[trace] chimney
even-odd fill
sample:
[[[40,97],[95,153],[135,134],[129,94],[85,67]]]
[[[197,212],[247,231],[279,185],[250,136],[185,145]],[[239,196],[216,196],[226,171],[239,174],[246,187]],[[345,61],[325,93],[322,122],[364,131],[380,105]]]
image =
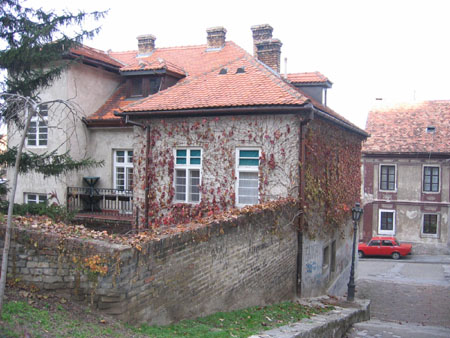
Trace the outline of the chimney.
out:
[[[156,38],[155,36],[150,34],[145,34],[147,35],[140,35],[137,37],[138,43],[138,54],[139,56],[144,55],[148,55],[152,53],[155,48],[155,42]]]
[[[223,27],[214,27],[207,29],[207,48],[210,49],[215,49],[222,48],[225,46],[226,34],[227,30]]]
[[[261,24],[263,25],[256,25],[251,27],[251,29],[253,33],[253,53],[254,57],[257,57],[257,54],[256,43],[266,40],[268,40],[272,39],[272,35],[273,29],[270,25],[266,24]]]
[[[256,50],[256,55],[257,59],[265,64],[271,68],[278,73],[280,73],[280,62],[281,48],[282,44],[280,40],[276,39],[269,39],[271,40],[266,40],[259,42],[255,44]]]

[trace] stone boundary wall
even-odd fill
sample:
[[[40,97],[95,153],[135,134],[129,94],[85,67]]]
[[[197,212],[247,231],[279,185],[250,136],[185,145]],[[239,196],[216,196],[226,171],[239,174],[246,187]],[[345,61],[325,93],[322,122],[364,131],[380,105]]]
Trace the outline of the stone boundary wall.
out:
[[[205,224],[195,229],[168,236],[142,244],[139,250],[134,247],[78,238],[64,239],[60,236],[29,230],[15,230],[13,237],[15,241],[10,251],[9,274],[24,281],[32,283],[39,287],[67,294],[74,298],[90,301],[97,308],[120,319],[134,323],[165,324],[183,319],[206,315],[218,311],[226,311],[256,305],[263,305],[294,298],[296,294],[296,269],[297,241],[296,218],[298,207],[293,204],[285,204],[272,209],[262,209],[232,217],[232,219]],[[103,276],[95,269],[107,266],[107,273]],[[0,228],[0,236],[4,239],[4,228]]]

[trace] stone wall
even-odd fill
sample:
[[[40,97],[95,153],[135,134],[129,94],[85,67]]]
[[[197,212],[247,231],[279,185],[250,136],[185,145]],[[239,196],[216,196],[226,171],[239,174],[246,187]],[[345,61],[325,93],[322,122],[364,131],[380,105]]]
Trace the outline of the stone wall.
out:
[[[299,208],[292,204],[269,208],[258,208],[254,211],[230,217],[226,220],[201,225],[195,229],[164,237],[134,247],[84,239],[68,239],[34,230],[16,230],[14,234],[15,242],[10,252],[9,273],[15,277],[35,284],[39,287],[64,293],[76,298],[89,300],[100,310],[130,322],[145,322],[149,324],[164,324],[183,319],[255,305],[262,305],[294,298],[296,293],[296,269],[297,243],[296,216]],[[107,272],[103,277],[99,271],[107,265]]]

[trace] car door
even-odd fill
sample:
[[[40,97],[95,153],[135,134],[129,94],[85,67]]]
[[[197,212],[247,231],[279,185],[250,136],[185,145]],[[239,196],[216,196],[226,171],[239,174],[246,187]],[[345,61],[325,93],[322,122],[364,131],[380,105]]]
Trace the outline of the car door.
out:
[[[371,240],[368,245],[366,251],[367,251],[366,255],[380,255],[379,250],[380,252],[380,240]]]
[[[394,250],[394,246],[391,240],[382,240],[381,243],[380,254],[384,256],[391,256]]]

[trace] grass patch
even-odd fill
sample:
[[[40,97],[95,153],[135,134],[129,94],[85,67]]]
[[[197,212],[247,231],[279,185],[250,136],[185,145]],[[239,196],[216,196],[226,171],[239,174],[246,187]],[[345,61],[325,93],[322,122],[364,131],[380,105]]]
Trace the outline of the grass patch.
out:
[[[215,337],[246,337],[267,330],[292,323],[297,322],[314,314],[327,311],[332,308],[321,309],[317,308],[306,307],[294,302],[286,302],[278,304],[262,307],[255,307],[229,312],[220,312],[204,317],[191,320],[184,320],[178,323],[166,326],[154,326],[142,325],[137,329],[132,329],[136,332],[152,337]]]
[[[155,326],[143,325],[136,327],[125,325],[111,318],[105,320],[97,311],[80,308],[75,314],[69,302],[66,309],[59,304],[42,304],[37,308],[24,301],[10,301],[4,303],[2,318],[0,322],[0,337],[23,337],[30,333],[32,337],[71,337],[75,338],[108,337],[205,337],[246,337],[273,328],[289,324],[318,313],[327,311],[332,308],[314,308],[303,306],[295,302],[286,302],[274,305],[262,307],[255,307],[229,312],[222,312],[191,320],[184,320],[178,323],[166,326]]]

